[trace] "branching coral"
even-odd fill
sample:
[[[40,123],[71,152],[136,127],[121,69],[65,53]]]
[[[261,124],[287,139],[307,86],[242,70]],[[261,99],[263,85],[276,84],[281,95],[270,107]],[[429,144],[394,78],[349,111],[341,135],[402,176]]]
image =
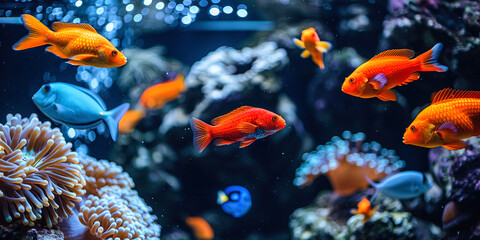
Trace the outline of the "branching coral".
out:
[[[106,186],[99,190],[99,196],[90,195],[80,210],[79,217],[80,222],[85,225],[90,229],[90,233],[102,239],[153,239],[160,237],[160,226],[154,222],[157,218],[148,213],[152,211],[139,196],[137,192],[128,188],[122,188],[118,186]]]
[[[359,190],[364,189],[368,187],[368,183],[364,176],[368,176],[371,180],[379,180],[403,167],[405,163],[395,155],[395,151],[382,148],[380,144],[376,142],[364,143],[365,138],[365,134],[361,133],[353,134],[346,130],[342,135],[343,139],[339,137],[334,137],[324,145],[319,145],[314,152],[306,153],[302,156],[304,161],[300,167],[296,170],[296,177],[293,183],[297,186],[303,187],[312,183],[320,175],[325,174],[329,179],[335,192],[342,196],[348,196]]]
[[[76,153],[71,151],[71,144],[66,142],[58,127],[52,130],[50,122],[41,123],[34,113],[28,118],[23,118],[18,114],[14,116],[9,114],[5,125],[0,125],[0,203],[2,210],[1,214],[7,222],[12,222],[14,218],[21,220],[23,224],[33,226],[35,221],[42,219],[49,228],[57,224],[61,219],[73,214],[74,202],[81,202],[80,196],[85,193],[84,187],[86,183],[81,173],[81,167]]]

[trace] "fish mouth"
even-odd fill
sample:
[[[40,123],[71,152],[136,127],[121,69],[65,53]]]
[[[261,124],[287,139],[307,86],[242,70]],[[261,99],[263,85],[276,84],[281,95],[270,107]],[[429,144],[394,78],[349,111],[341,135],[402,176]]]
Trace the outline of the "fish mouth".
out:
[[[406,137],[401,138],[404,140],[402,142],[405,144],[409,144],[410,142],[406,139],[404,138]]]

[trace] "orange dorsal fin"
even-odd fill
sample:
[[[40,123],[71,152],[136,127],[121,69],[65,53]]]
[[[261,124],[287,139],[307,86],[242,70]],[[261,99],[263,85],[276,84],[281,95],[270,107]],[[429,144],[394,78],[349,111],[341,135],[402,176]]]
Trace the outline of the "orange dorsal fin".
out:
[[[403,58],[410,59],[414,56],[415,52],[409,49],[395,49],[393,50],[388,50],[378,54],[369,60],[378,60],[384,58]]]
[[[432,94],[432,104],[434,104],[438,102],[450,99],[463,98],[480,98],[480,91],[474,91],[456,90],[448,88],[442,90],[437,93]]]
[[[226,114],[213,119],[211,122],[214,125],[220,125],[222,122],[235,116],[238,114],[250,109],[254,108],[253,107],[247,106],[242,106]]]
[[[83,29],[92,32],[97,33],[97,32],[91,25],[87,24],[78,24],[70,23],[56,22],[52,24],[52,29],[55,31],[57,31],[65,29]]]

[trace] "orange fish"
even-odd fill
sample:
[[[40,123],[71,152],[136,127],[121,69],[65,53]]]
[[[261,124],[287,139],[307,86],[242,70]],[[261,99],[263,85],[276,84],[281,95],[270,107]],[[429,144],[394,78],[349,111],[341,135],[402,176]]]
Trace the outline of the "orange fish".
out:
[[[186,90],[186,87],[184,83],[184,78],[183,74],[178,74],[175,79],[167,82],[163,82],[152,86],[146,89],[143,93],[140,98],[140,103],[144,108],[153,109],[159,109],[163,107],[167,102],[174,100],[178,98],[182,92]]]
[[[301,54],[301,58],[307,58],[312,55],[312,60],[322,69],[324,69],[323,54],[328,51],[331,47],[330,43],[326,41],[321,41],[318,35],[313,27],[308,28],[302,31],[301,40],[294,38],[293,40],[296,45],[302,49],[306,49]]]
[[[61,58],[70,59],[69,63],[73,65],[85,65],[97,67],[104,67],[108,68],[121,66],[126,64],[127,60],[123,53],[119,51],[104,37],[97,33],[95,29],[90,25],[86,24],[79,24],[56,22],[52,24],[53,32],[33,16],[24,13],[21,17],[23,23],[30,32],[27,36],[22,39],[13,46],[13,50],[22,50],[36,47],[48,44],[53,45],[45,49]]]
[[[375,208],[371,209],[371,205],[370,201],[366,198],[363,198],[357,205],[357,209],[355,209],[351,210],[351,213],[354,214],[361,214],[364,216],[363,220],[363,224],[364,223],[369,220],[378,209],[380,207],[376,206]]]
[[[480,91],[467,91],[448,89],[443,89],[433,96],[432,104],[418,114],[416,118],[406,130],[403,137],[403,143],[429,148],[441,146],[447,149],[452,150],[457,150],[467,147],[467,144],[460,140],[474,136],[480,135]]]
[[[123,116],[120,121],[118,127],[119,133],[126,134],[128,134],[132,132],[137,124],[145,115],[144,111],[142,110],[128,110]]]
[[[240,140],[240,148],[243,148],[253,143],[255,140],[263,138],[272,134],[282,129],[286,126],[285,120],[279,115],[264,109],[246,106],[242,106],[225,115],[215,118],[211,122],[214,126],[205,123],[195,118],[191,119],[190,124],[193,131],[194,141],[194,145],[199,152],[202,152],[214,138],[219,138],[214,141],[214,144],[218,146],[231,144]]]
[[[200,240],[209,240],[214,238],[214,232],[212,228],[208,222],[204,219],[201,217],[187,217],[185,221],[193,230],[196,238]]]
[[[342,86],[342,91],[351,95],[363,98],[371,98],[376,97],[383,101],[396,101],[396,94],[390,89],[403,84],[404,85],[410,82],[418,80],[420,76],[419,72],[426,71],[432,71],[443,72],[448,70],[448,67],[439,64],[437,60],[443,46],[440,42],[430,50],[412,59],[414,55],[414,51],[407,49],[398,49],[385,51],[377,55],[357,68],[351,75],[346,78]]]

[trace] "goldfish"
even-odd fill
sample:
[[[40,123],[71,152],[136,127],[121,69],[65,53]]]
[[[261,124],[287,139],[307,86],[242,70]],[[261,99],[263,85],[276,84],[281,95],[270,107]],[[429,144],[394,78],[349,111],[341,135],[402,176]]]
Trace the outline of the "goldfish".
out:
[[[128,134],[132,132],[139,121],[145,116],[145,112],[142,110],[128,110],[123,116],[120,120],[118,130],[119,128],[119,133],[124,134]]]
[[[229,113],[216,118],[211,121],[213,126],[194,118],[191,119],[190,124],[193,132],[194,144],[196,148],[201,153],[213,139],[215,139],[214,144],[218,146],[231,144],[240,140],[240,148],[246,147],[253,143],[255,140],[260,139],[273,134],[282,129],[286,126],[285,120],[279,115],[264,109],[247,106],[243,106],[234,110]]]
[[[357,205],[357,209],[355,209],[351,210],[351,213],[354,214],[360,214],[364,216],[363,220],[363,224],[364,223],[369,220],[378,209],[380,207],[376,206],[375,208],[371,209],[371,204],[369,200],[367,198],[363,198]]]
[[[426,177],[426,175],[420,172],[414,171],[406,171],[397,173],[386,178],[380,183],[376,183],[372,181],[366,177],[370,184],[376,189],[374,197],[372,199],[380,192],[384,193],[388,197],[402,200],[414,198],[424,193],[430,189],[433,185],[432,181]]]
[[[214,238],[214,232],[211,226],[210,225],[204,218],[200,217],[187,217],[185,221],[191,227],[194,232],[196,238],[200,240],[210,240]]]
[[[325,41],[321,41],[316,31],[313,27],[308,28],[302,31],[301,40],[294,38],[293,40],[296,45],[301,48],[305,49],[301,54],[301,58],[307,58],[311,56],[313,61],[322,69],[325,68],[323,60],[323,53],[327,52],[331,47],[331,43]]]
[[[433,95],[431,105],[426,108],[417,115],[415,119],[406,130],[403,137],[403,143],[422,147],[431,148],[441,146],[450,150],[458,150],[468,146],[466,143],[460,140],[474,136],[480,135],[480,91],[466,91],[450,89],[446,88]]]
[[[432,49],[412,59],[415,53],[411,50],[407,49],[397,49],[384,51],[361,65],[350,75],[346,78],[342,86],[342,91],[353,96],[364,98],[371,98],[376,97],[383,101],[396,101],[397,97],[395,93],[391,89],[397,86],[404,85],[419,79],[420,75],[419,72],[431,71],[444,72],[448,70],[448,67],[439,64],[437,60],[443,47],[443,43],[437,43]]]
[[[51,30],[30,14],[22,14],[21,20],[29,31],[28,35],[16,43],[13,47],[14,50],[23,50],[49,44],[46,50],[64,59],[70,59],[69,64],[76,65],[83,65],[108,68],[121,66],[126,64],[127,60],[125,56],[113,46],[109,40],[97,33],[95,29],[90,25],[86,24],[79,24],[56,22],[52,24],[53,31]]]
[[[109,111],[108,112],[104,102],[97,94],[87,89],[70,84],[58,82],[54,83],[45,84],[33,95],[32,99],[41,112],[42,112],[54,121],[76,129],[90,129],[95,127],[104,122],[108,128],[112,139],[116,141],[118,129],[118,123],[131,104],[125,103]]]
[[[163,82],[152,86],[146,89],[142,94],[139,101],[141,105],[145,108],[150,109],[159,109],[163,107],[167,102],[177,99],[183,91],[187,90],[184,83],[184,78],[183,74],[178,74],[175,79],[167,82]]]
[[[229,214],[236,218],[244,216],[250,209],[252,204],[250,192],[246,188],[237,185],[233,185],[226,188],[225,191],[218,191],[217,196],[217,202],[227,214]]]

